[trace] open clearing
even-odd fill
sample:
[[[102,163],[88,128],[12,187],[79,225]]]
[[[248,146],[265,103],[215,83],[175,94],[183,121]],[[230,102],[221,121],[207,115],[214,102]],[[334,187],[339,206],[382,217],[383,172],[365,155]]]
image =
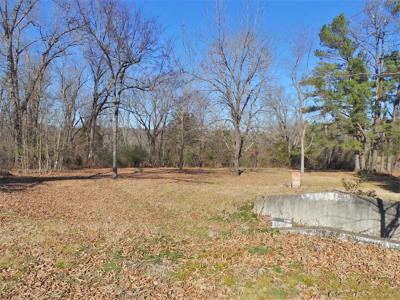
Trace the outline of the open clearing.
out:
[[[45,177],[15,177],[0,180],[0,298],[150,298],[280,298],[324,296],[331,298],[397,298],[400,293],[400,251],[384,249],[373,246],[357,245],[351,242],[291,234],[280,234],[270,229],[251,213],[251,204],[257,195],[294,193],[288,186],[290,170],[280,169],[267,169],[245,172],[240,178],[231,176],[228,170],[214,169],[191,169],[181,172],[171,169],[121,169],[121,178],[115,181],[110,178],[107,169],[67,172]],[[331,190],[342,186],[341,179],[353,177],[352,173],[334,172],[314,172],[306,174],[301,191],[318,191]],[[364,189],[375,189],[380,197],[390,200],[400,200],[397,180],[378,179],[364,184]]]

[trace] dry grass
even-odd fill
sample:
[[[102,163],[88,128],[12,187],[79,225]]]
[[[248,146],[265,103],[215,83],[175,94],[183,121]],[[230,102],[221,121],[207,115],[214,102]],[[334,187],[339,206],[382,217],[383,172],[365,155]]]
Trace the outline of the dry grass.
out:
[[[238,178],[221,169],[191,169],[181,173],[173,169],[123,169],[120,180],[109,179],[109,170],[82,170],[43,176],[11,178],[0,185],[0,298],[172,298],[250,298],[325,297],[396,298],[400,293],[400,279],[397,275],[400,265],[400,252],[327,239],[290,234],[279,234],[269,229],[251,214],[249,204],[259,195],[295,192],[288,187],[290,171],[283,169],[268,169],[246,172]],[[301,191],[320,191],[341,188],[341,178],[353,179],[352,173],[332,172],[315,172],[306,174]],[[400,200],[396,182],[376,177],[376,181],[365,183],[365,189],[374,189],[385,199]]]

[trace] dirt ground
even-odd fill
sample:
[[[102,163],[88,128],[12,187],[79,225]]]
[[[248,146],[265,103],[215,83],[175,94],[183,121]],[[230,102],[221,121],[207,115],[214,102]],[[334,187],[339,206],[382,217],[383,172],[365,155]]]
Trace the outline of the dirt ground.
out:
[[[184,298],[191,299],[230,298],[253,299],[288,298],[363,298],[398,299],[400,292],[400,251],[384,249],[374,246],[358,245],[351,242],[291,234],[281,234],[267,227],[264,221],[251,214],[251,204],[257,196],[298,192],[289,188],[290,170],[282,169],[248,170],[239,177],[233,177],[227,169],[190,169],[180,172],[174,169],[122,169],[118,180],[111,180],[109,169],[92,169],[43,175],[35,174],[0,179],[0,298],[50,298],[97,299]],[[353,173],[335,172],[314,172],[306,174],[300,191],[319,191],[342,189],[342,178],[353,179]],[[375,190],[380,197],[389,200],[400,200],[400,186],[398,177],[377,177],[361,186],[365,190]]]

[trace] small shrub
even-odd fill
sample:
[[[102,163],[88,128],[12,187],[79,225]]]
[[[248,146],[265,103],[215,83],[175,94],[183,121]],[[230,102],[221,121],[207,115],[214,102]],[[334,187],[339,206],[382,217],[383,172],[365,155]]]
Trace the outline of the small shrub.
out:
[[[146,151],[142,148],[138,146],[125,146],[121,148],[121,149],[119,157],[119,164],[122,166],[129,166],[138,167],[142,165],[148,159],[148,155]]]
[[[363,182],[362,178],[355,181],[353,181],[347,180],[343,178],[342,181],[343,186],[347,192],[361,196],[365,196],[373,198],[377,198],[378,197],[375,190],[362,191],[360,188],[360,187]]]
[[[251,222],[256,220],[257,218],[256,214],[253,213],[253,206],[252,204],[248,204],[239,208],[238,211],[235,212],[230,216],[232,220],[238,220],[247,222]]]
[[[238,210],[230,214],[224,213],[210,217],[209,220],[219,222],[227,222],[240,221],[245,223],[249,223],[253,222],[257,220],[257,216],[253,211],[253,204],[250,203],[242,206],[238,208]]]
[[[367,170],[359,170],[357,173],[357,178],[358,176],[359,180],[363,182],[368,180],[369,175],[369,171]]]
[[[351,193],[355,193],[359,191],[360,186],[362,182],[362,181],[358,179],[359,180],[347,180],[343,178],[342,179],[342,184],[345,190]]]

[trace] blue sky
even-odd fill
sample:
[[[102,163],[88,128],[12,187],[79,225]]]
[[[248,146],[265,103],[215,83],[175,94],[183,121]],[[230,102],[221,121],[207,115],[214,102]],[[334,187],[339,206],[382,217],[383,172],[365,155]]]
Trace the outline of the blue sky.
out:
[[[271,41],[274,60],[274,73],[277,74],[278,79],[284,86],[287,81],[284,74],[279,74],[280,64],[283,63],[289,54],[288,48],[291,40],[301,29],[305,29],[314,40],[314,44],[318,47],[318,33],[322,25],[328,23],[338,14],[343,13],[350,18],[360,12],[365,4],[365,0],[267,0],[262,2],[254,0],[252,3],[260,4],[263,7],[264,15],[262,22],[263,29],[269,34]],[[208,21],[207,12],[212,7],[215,2],[211,0],[143,0],[143,8],[147,14],[156,17],[164,29],[164,34],[170,37],[177,38],[176,47],[179,48],[179,38],[181,34],[181,27],[185,27],[186,32],[192,33],[194,38],[197,32],[205,29]],[[240,18],[235,18],[240,12],[243,6],[243,1],[235,0],[225,1],[228,13],[233,20]]]
[[[365,2],[362,0],[271,0],[259,1],[253,0],[252,3],[260,3],[264,7],[265,15],[265,24],[273,36],[277,37],[290,31],[295,27],[306,26],[315,29],[319,29],[321,25],[327,23],[335,16],[341,13],[351,16],[361,11]],[[169,33],[178,33],[180,25],[184,25],[189,28],[201,28],[204,24],[207,8],[213,5],[214,0],[144,0],[143,5],[147,13],[151,15],[156,16]],[[239,13],[243,2],[238,0],[225,1],[228,7],[228,13],[233,15]]]

